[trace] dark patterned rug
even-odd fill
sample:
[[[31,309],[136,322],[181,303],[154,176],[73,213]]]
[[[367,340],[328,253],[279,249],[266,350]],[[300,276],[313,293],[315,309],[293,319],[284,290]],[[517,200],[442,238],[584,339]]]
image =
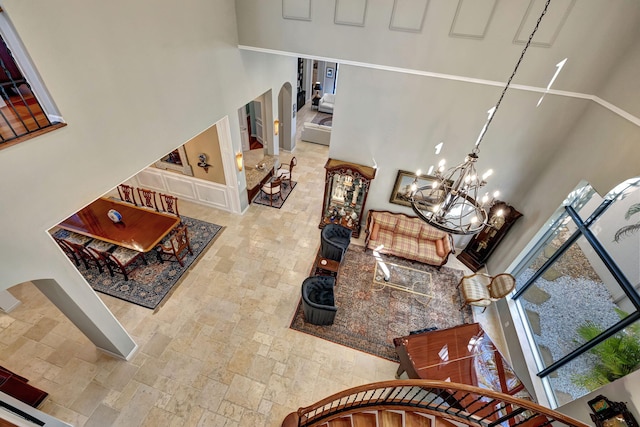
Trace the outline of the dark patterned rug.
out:
[[[251,203],[268,206],[276,208],[281,208],[288,197],[297,184],[297,181],[291,181],[291,187],[287,184],[282,185],[282,199],[274,197],[271,206],[270,203],[269,196],[261,191],[260,190]]]
[[[462,271],[444,267],[440,269],[423,264],[387,255],[380,255],[381,265],[376,269],[377,262],[371,250],[365,253],[363,247],[351,245],[348,250],[342,263],[335,291],[335,298],[338,309],[334,324],[329,326],[318,326],[305,323],[302,307],[300,302],[290,326],[293,329],[394,361],[399,361],[393,345],[394,338],[408,335],[412,331],[435,327],[442,329],[473,322],[471,307],[461,308],[463,302],[456,286],[463,275]],[[394,265],[390,281],[394,286],[385,286],[376,271],[383,271],[382,263]],[[404,279],[408,286],[402,285],[403,280],[399,276],[400,270],[396,266],[404,267],[408,278]],[[404,288],[412,286],[415,281],[418,288],[416,293]]]
[[[154,249],[144,255],[148,265],[144,265],[141,261],[136,261],[139,266],[129,274],[129,280],[125,281],[123,275],[115,272],[112,278],[106,269],[102,274],[95,268],[85,269],[81,263],[80,272],[94,290],[150,309],[155,309],[176,287],[180,282],[183,276],[198,259],[224,228],[215,224],[187,217],[181,216],[182,222],[188,225],[188,233],[193,255],[189,254],[184,258],[184,268],[175,259],[159,263]],[[66,230],[59,230],[53,235],[64,238]]]

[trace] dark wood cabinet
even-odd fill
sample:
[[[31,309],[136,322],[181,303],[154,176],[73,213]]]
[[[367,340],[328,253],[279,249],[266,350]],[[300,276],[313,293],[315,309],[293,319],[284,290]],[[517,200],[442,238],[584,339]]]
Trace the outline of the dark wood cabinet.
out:
[[[465,265],[475,272],[484,266],[492,253],[516,220],[522,216],[516,209],[504,202],[500,201],[495,201],[492,205],[488,213],[488,224],[470,241],[462,252],[456,257]]]
[[[360,233],[362,218],[369,189],[370,183],[375,177],[377,169],[370,167],[334,159],[329,159],[325,166],[326,174],[324,198],[319,229],[330,223],[337,223],[349,228],[353,231],[353,237],[358,238]]]
[[[592,411],[591,418],[597,427],[638,427],[638,422],[629,410],[624,402],[614,402],[602,395],[598,395],[593,399],[587,402]]]
[[[306,91],[303,90],[303,91],[298,92],[297,97],[297,111],[298,111],[305,105],[306,99]]]

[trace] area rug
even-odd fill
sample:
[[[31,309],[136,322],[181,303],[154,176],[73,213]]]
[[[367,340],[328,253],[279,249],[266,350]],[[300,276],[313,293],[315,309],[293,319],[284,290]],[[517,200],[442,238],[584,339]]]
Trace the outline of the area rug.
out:
[[[330,127],[332,126],[332,119],[333,115],[331,114],[326,113],[318,112],[314,117],[311,122],[317,124]]]
[[[291,181],[291,187],[287,184],[282,185],[281,190],[282,199],[275,197],[273,199],[272,204],[270,204],[270,200],[268,195],[261,191],[260,190],[251,203],[273,207],[278,209],[282,207],[290,194],[297,184],[297,181]]]
[[[383,286],[376,282],[375,276],[377,260],[370,249],[364,253],[364,248],[351,244],[342,263],[335,289],[335,298],[338,309],[334,324],[329,326],[319,326],[306,323],[300,302],[290,326],[293,329],[349,347],[393,361],[399,361],[393,345],[393,338],[409,335],[411,331],[433,328],[442,329],[473,322],[471,307],[461,308],[463,303],[456,285],[463,276],[463,271],[444,267],[440,269],[423,264],[387,255],[379,255],[381,262],[409,268],[420,272],[422,286],[419,294],[392,286]],[[401,281],[395,277],[395,282]]]
[[[183,259],[184,267],[174,260],[169,260],[160,264],[154,250],[144,254],[148,265],[144,265],[141,261],[137,261],[139,266],[129,274],[129,280],[125,281],[123,275],[115,272],[112,278],[106,269],[102,274],[95,268],[86,269],[81,267],[80,272],[94,290],[150,309],[154,309],[165,300],[181,281],[183,276],[198,259],[204,251],[219,235],[223,227],[197,219],[181,216],[182,222],[187,224],[190,243],[193,251],[193,255],[189,254]],[[54,235],[63,238],[67,232],[59,229]]]

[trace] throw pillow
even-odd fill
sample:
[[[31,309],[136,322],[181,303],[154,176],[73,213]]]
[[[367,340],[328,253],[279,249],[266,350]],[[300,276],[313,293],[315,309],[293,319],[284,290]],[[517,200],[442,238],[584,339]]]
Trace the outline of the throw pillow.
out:
[[[373,226],[372,233],[371,231],[370,238],[372,240],[377,240],[378,238],[378,234],[380,226],[379,223],[375,223]]]
[[[436,252],[438,256],[443,257],[445,256],[444,244],[441,238],[440,240],[435,240]]]

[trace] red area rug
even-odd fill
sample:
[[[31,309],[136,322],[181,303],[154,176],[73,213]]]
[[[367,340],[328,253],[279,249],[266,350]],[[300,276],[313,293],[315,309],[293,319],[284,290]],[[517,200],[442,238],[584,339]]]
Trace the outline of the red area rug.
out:
[[[342,263],[335,289],[335,298],[338,309],[334,324],[329,326],[319,326],[306,323],[300,302],[290,326],[293,329],[393,361],[399,361],[393,345],[393,338],[407,335],[411,332],[428,328],[442,329],[473,322],[471,307],[461,309],[463,302],[456,286],[463,275],[463,271],[444,267],[439,269],[424,264],[386,255],[379,255],[383,264],[406,267],[404,280],[417,284],[415,289],[404,289],[400,279],[391,272],[391,281],[393,286],[384,286],[379,276],[382,269],[371,250],[364,252],[364,248],[352,244],[348,250]]]

